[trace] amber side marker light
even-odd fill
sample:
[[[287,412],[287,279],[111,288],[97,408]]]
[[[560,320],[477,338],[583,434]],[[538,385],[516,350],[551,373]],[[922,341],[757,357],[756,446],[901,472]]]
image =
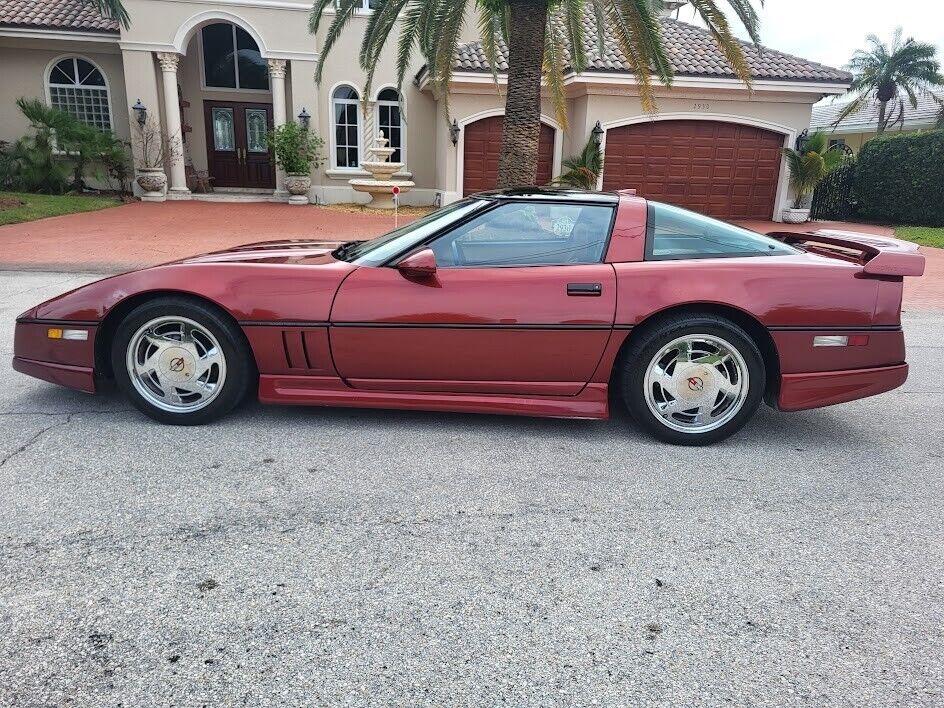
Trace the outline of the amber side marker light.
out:
[[[51,328],[47,329],[47,337],[50,339],[59,339],[75,341],[87,341],[88,337],[88,331],[86,330]]]

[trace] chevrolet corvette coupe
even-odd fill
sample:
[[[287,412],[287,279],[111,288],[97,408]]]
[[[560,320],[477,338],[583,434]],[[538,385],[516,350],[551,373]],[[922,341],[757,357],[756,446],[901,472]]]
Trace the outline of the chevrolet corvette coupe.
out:
[[[904,276],[922,275],[925,260],[913,244],[855,233],[833,232],[760,234],[627,192],[608,193],[532,188],[478,194],[448,206],[381,237],[358,242],[284,241],[251,244],[103,279],[33,307],[17,319],[13,367],[22,373],[91,393],[105,380],[113,380],[140,411],[165,424],[203,424],[222,417],[255,389],[264,403],[415,409],[606,419],[610,397],[623,401],[641,428],[674,444],[708,444],[731,435],[745,424],[763,401],[785,412],[836,404],[892,390],[905,382],[908,373],[900,316]]]

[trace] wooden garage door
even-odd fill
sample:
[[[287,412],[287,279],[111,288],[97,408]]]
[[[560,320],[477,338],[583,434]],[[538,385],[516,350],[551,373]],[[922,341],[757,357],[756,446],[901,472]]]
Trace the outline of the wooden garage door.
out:
[[[496,185],[503,124],[503,116],[494,116],[464,126],[463,195],[467,196],[474,193],[494,189]],[[537,171],[536,184],[545,185],[551,181],[554,143],[554,129],[542,122],[539,146],[539,159]]]
[[[690,120],[656,121],[610,129],[606,135],[604,189],[636,188],[641,196],[677,205],[719,218],[772,218],[781,162],[782,134],[754,127],[730,123]]]

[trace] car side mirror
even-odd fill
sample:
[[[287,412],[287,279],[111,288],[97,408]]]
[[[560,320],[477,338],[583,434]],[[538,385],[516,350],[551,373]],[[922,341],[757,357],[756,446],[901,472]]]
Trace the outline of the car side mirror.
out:
[[[434,252],[427,247],[404,258],[397,264],[397,268],[404,277],[421,278],[428,278],[434,276],[437,270],[437,265]]]

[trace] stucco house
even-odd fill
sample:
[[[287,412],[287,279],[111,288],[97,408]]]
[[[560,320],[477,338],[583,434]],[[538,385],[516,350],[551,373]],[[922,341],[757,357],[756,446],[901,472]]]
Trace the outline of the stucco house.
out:
[[[830,145],[842,144],[847,146],[856,154],[866,142],[877,135],[879,107],[877,102],[869,102],[853,113],[837,122],[843,110],[848,104],[840,101],[825,101],[813,107],[809,132],[822,131],[829,135]],[[900,106],[894,101],[889,102],[889,111],[892,116],[892,121],[886,129],[886,133],[907,133],[939,127],[944,101],[944,90],[937,90],[917,96],[917,107],[912,107],[908,99],[904,99],[904,114],[900,111]]]
[[[132,106],[138,99],[183,148],[167,167],[170,198],[281,198],[280,180],[263,143],[265,128],[291,119],[308,109],[312,128],[326,139],[327,164],[313,176],[312,201],[356,201],[348,179],[366,175],[358,166],[380,129],[389,136],[416,187],[403,201],[418,204],[447,203],[495,184],[503,102],[471,27],[458,53],[447,106],[434,95],[421,59],[400,96],[394,84],[393,45],[378,70],[369,96],[361,96],[364,77],[356,62],[360,41],[373,0],[366,0],[328,60],[320,86],[313,79],[322,36],[310,36],[306,25],[311,3],[288,0],[125,0],[133,24],[127,30],[95,13],[83,0],[0,0],[0,140],[14,140],[28,130],[13,101],[20,96],[38,96],[126,139],[132,134]],[[540,181],[547,181],[560,172],[562,157],[579,151],[599,122],[605,161],[603,188],[637,188],[640,193],[727,218],[776,218],[787,199],[788,186],[780,148],[793,144],[798,133],[810,124],[811,106],[825,96],[844,93],[851,78],[848,73],[768,49],[745,47],[754,77],[753,93],[735,78],[705,30],[665,17],[661,26],[677,77],[673,87],[658,89],[658,114],[644,113],[634,79],[614,42],[583,73],[567,75],[568,119],[566,129],[556,121],[550,100],[544,100]],[[217,193],[197,196],[187,188],[188,174],[208,170]]]

